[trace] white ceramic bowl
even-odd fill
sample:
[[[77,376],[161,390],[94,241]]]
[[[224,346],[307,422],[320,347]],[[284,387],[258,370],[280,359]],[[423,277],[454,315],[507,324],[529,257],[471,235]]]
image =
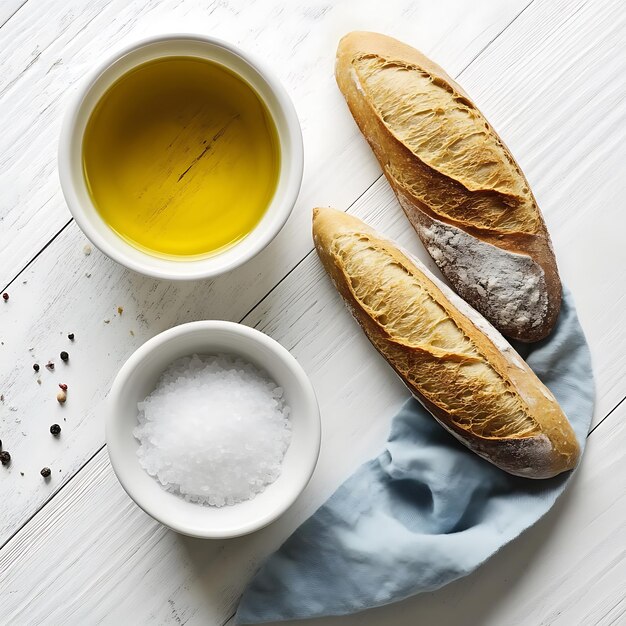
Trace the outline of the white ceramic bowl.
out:
[[[293,503],[308,483],[318,459],[321,438],[319,409],[312,385],[304,371],[291,354],[277,342],[261,332],[243,325],[224,321],[200,321],[181,325],[163,332],[148,341],[133,354],[119,371],[107,400],[106,437],[111,464],[123,488],[142,509],[158,521],[174,530],[187,535],[206,538],[223,538],[239,536],[261,528],[275,520]],[[291,409],[292,439],[283,461],[282,473],[277,480],[252,499],[232,506],[214,507],[187,502],[182,497],[166,491],[140,465],[136,454],[139,444],[132,433],[138,422],[137,404],[153,390],[160,374],[175,359],[195,353],[206,355],[220,353],[239,355],[264,370],[278,384],[283,387],[286,400]]]
[[[61,132],[58,161],[60,181],[67,204],[77,223],[91,242],[107,255],[130,269],[158,278],[187,280],[213,277],[239,266],[262,250],[277,235],[289,216],[297,198],[301,183],[303,170],[303,149],[300,125],[293,105],[282,85],[256,60],[233,45],[212,37],[197,35],[182,34],[157,36],[140,41],[115,53],[98,67],[84,82],[70,105]],[[249,235],[227,250],[202,259],[191,260],[159,258],[137,249],[117,235],[100,217],[89,195],[82,168],[82,143],[84,131],[91,113],[100,98],[115,81],[134,67],[151,60],[168,56],[193,56],[208,59],[223,65],[238,75],[253,88],[265,103],[275,123],[280,141],[281,161],[278,184],[271,202],[263,218]]]

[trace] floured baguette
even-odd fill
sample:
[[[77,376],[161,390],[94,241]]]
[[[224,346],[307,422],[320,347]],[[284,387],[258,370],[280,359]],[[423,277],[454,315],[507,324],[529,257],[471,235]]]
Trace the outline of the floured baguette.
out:
[[[339,292],[372,343],[402,378],[411,391],[446,429],[477,454],[509,473],[530,478],[548,478],[573,468],[579,458],[579,446],[569,423],[552,394],[504,339],[485,319],[438,280],[417,260],[410,257],[356,218],[332,209],[314,209],[313,236],[318,255]]]
[[[354,117],[378,159],[405,212],[429,253],[456,291],[505,335],[524,341],[536,341],[548,335],[558,316],[561,299],[561,286],[554,254],[545,224],[527,181],[506,146],[459,85],[439,67],[416,50],[394,39],[375,33],[353,32],[342,39],[337,52],[336,79]]]

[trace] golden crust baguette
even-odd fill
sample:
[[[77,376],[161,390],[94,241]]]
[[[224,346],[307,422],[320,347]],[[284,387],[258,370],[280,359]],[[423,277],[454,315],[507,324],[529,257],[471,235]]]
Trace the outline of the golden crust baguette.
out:
[[[506,146],[460,86],[439,67],[418,51],[392,38],[375,33],[353,32],[342,38],[337,51],[336,80],[360,129],[371,146],[404,210],[427,250],[456,291],[505,335],[524,341],[536,341],[548,335],[558,316],[561,299],[561,286],[554,254],[544,221],[527,181]]]
[[[371,342],[399,375],[414,395],[450,433],[476,453],[509,473],[530,478],[548,478],[573,468],[579,459],[579,447],[572,428],[552,394],[504,339],[486,320],[430,273],[420,262],[401,250],[356,218],[332,209],[313,209],[313,236],[318,255],[336,287]]]

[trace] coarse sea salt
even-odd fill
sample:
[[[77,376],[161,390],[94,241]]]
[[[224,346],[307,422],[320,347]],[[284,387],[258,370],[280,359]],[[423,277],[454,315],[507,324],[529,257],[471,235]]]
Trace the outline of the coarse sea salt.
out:
[[[235,504],[252,498],[276,480],[281,472],[283,459],[291,439],[290,409],[285,403],[283,389],[256,367],[240,358],[228,355],[202,356],[195,355],[176,360],[162,374],[155,388],[144,401],[138,403],[138,424],[133,433],[140,443],[137,453],[141,466],[167,490],[183,497],[188,501],[217,507]]]

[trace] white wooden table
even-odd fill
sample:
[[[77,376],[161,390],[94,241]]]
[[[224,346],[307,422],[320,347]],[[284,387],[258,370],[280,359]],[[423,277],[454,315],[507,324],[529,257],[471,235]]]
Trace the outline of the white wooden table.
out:
[[[381,449],[390,420],[407,393],[360,333],[327,280],[312,250],[309,213],[314,205],[330,205],[355,213],[426,258],[334,84],[333,59],[338,37],[352,29],[379,30],[422,49],[457,77],[508,143],[529,178],[552,234],[562,277],[574,293],[580,317],[592,349],[598,397],[586,454],[571,487],[547,517],[471,576],[437,592],[351,618],[319,620],[320,626],[611,624],[626,623],[626,453],[626,326],[625,163],[626,87],[626,12],[619,0],[396,1],[268,0],[0,0],[0,289],[11,297],[0,305],[0,439],[14,459],[8,468],[0,467],[0,624],[229,624],[242,589],[257,565],[359,465]],[[141,36],[165,31],[194,31],[219,35],[266,59],[288,88],[302,121],[305,146],[305,177],[299,200],[282,234],[253,262],[218,280],[184,284],[155,281],[125,270],[96,251],[84,254],[85,238],[71,219],[61,194],[56,171],[56,151],[61,119],[76,83],[106,53]],[[103,401],[119,365],[146,339],[175,324],[208,317],[240,321],[268,333],[294,353],[312,379],[321,403],[324,436],[319,466],[306,492],[282,519],[254,535],[221,543],[181,537],[157,524],[129,501],[111,470],[104,441]],[[59,381],[70,385],[68,402],[62,409],[54,399]],[[48,430],[53,421],[62,424],[62,437],[53,439]],[[44,481],[38,472],[44,465],[52,468],[52,480]],[[71,353],[66,367],[57,357],[62,349]],[[54,374],[42,367],[50,359],[57,361]]]

